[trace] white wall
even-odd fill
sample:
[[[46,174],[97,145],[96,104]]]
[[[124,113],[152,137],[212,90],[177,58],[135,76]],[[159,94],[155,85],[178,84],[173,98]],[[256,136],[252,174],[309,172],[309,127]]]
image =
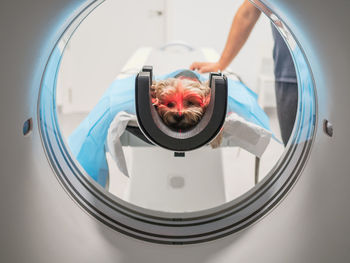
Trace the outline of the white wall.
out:
[[[58,105],[62,105],[63,113],[78,112],[89,112],[122,68],[125,63],[138,47],[145,46],[151,46],[158,47],[167,42],[180,40],[188,43],[196,47],[210,47],[216,49],[220,54],[223,49],[235,13],[243,0],[222,0],[218,1],[206,0],[130,0],[126,1],[116,0],[108,0],[87,17],[78,28],[70,41],[64,54],[58,80]],[[231,69],[240,75],[251,89],[257,90],[258,76],[263,58],[271,59],[273,42],[270,25],[268,19],[262,16],[255,27],[250,37],[240,53],[231,65]],[[160,16],[157,11],[161,12]]]
[[[197,47],[209,46],[221,53],[225,45],[226,41],[232,22],[234,16],[239,7],[243,2],[243,0],[222,0],[218,1],[206,0],[176,0],[168,0],[166,6],[167,14],[166,19],[167,35],[167,41],[183,40]],[[263,58],[268,58],[272,59],[272,52],[273,42],[270,25],[268,18],[262,15],[253,30],[247,42],[230,66],[233,71],[239,74],[251,89],[256,90],[258,73],[259,74]],[[272,71],[268,69],[268,74],[273,75]]]
[[[157,46],[164,43],[164,27],[163,16],[159,16],[154,12],[157,10],[163,10],[163,0],[130,0],[126,1],[114,0],[107,0],[94,10],[81,24],[73,35],[64,53],[61,66],[58,77],[58,85],[57,90],[58,99],[64,106],[62,111],[66,113],[73,112],[89,112],[120,71],[128,59],[137,48],[143,45],[150,46]]]

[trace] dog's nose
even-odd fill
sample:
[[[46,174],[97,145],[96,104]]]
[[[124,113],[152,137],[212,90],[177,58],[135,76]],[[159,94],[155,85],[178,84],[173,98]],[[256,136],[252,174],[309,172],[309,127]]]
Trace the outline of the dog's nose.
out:
[[[174,117],[175,121],[179,122],[180,121],[184,118],[183,114],[179,115],[181,114],[175,114]]]

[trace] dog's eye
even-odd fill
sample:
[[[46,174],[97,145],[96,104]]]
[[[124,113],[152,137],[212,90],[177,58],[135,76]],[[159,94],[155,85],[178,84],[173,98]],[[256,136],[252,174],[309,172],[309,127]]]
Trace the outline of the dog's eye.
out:
[[[187,103],[187,107],[198,106],[197,103],[196,103],[192,101],[187,101],[186,105]]]
[[[169,102],[169,104],[168,102],[166,106],[169,108],[172,108],[176,105],[172,102]]]

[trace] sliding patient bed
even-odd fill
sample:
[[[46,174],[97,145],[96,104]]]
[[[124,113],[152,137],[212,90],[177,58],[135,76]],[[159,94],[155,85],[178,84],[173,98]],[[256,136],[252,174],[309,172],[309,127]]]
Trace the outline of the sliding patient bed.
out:
[[[136,51],[116,79],[115,83],[128,77],[133,76],[139,71],[141,72],[136,79],[136,96],[135,103],[146,103],[140,112],[136,106],[136,114],[140,125],[128,125],[120,140],[120,145],[126,152],[126,161],[130,176],[123,193],[116,194],[131,202],[147,208],[162,209],[171,211],[182,210],[203,209],[226,202],[226,192],[221,150],[213,150],[208,147],[182,154],[182,152],[195,149],[208,143],[218,132],[222,126],[226,109],[225,100],[228,96],[225,92],[225,78],[220,74],[215,74],[213,79],[218,79],[217,85],[221,86],[223,93],[218,93],[217,101],[213,102],[211,114],[221,112],[214,118],[208,118],[196,132],[200,133],[211,127],[211,131],[205,133],[190,142],[194,134],[187,134],[190,143],[181,143],[181,138],[177,138],[178,134],[172,133],[157,124],[154,113],[144,110],[154,108],[147,104],[150,100],[141,100],[141,98],[147,97],[152,75],[146,68],[142,69],[143,65],[154,65],[154,71],[161,74],[170,72],[180,68],[187,68],[194,60],[216,60],[214,51],[207,49],[198,50],[190,48],[181,44],[167,46],[160,49],[142,48]],[[87,167],[92,170],[86,171],[94,178],[93,174],[97,175],[96,180],[102,185],[107,187],[112,192],[117,184],[125,180],[125,175],[129,173],[126,169],[120,173],[120,169],[115,169],[115,162],[121,162],[123,158],[107,153],[108,166],[102,170],[96,170],[91,161],[87,163]],[[187,207],[177,207],[180,198],[187,198],[194,202],[188,202]],[[102,178],[97,174],[105,174],[105,170],[111,175],[107,178]],[[77,141],[71,136],[70,142],[73,149]],[[105,150],[113,153],[112,146],[106,144]],[[158,147],[148,147],[153,145],[159,145],[171,151],[163,150]],[[159,196],[166,196],[166,202],[159,199]],[[74,152],[79,162],[79,152]],[[104,96],[101,100],[108,100],[108,96]],[[208,192],[212,192],[210,196],[204,197]],[[213,111],[215,103],[218,110]],[[140,93],[138,98],[138,90],[147,93]],[[148,116],[139,116],[147,112]],[[100,132],[96,132],[97,136],[102,136]],[[159,136],[159,131],[166,135]],[[131,109],[132,105],[128,104],[127,108]],[[99,120],[98,115],[93,118]]]

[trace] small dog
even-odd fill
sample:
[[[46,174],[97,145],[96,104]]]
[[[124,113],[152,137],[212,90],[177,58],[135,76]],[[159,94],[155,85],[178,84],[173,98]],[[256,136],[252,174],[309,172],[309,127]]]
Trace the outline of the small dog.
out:
[[[151,90],[152,103],[156,108],[159,115],[167,126],[177,131],[187,131],[194,127],[201,119],[210,101],[210,91],[209,82],[201,83],[197,78],[181,77],[176,78],[171,78],[160,81],[155,81],[152,83]],[[222,138],[222,133],[220,133],[210,144],[212,148],[216,148],[220,146]]]
[[[154,82],[151,87],[151,91],[152,101],[164,123],[169,127],[177,131],[185,131],[194,127],[201,119],[210,101],[210,88],[207,83],[202,83],[196,79],[192,79],[184,77],[177,78],[170,78],[165,80]]]

